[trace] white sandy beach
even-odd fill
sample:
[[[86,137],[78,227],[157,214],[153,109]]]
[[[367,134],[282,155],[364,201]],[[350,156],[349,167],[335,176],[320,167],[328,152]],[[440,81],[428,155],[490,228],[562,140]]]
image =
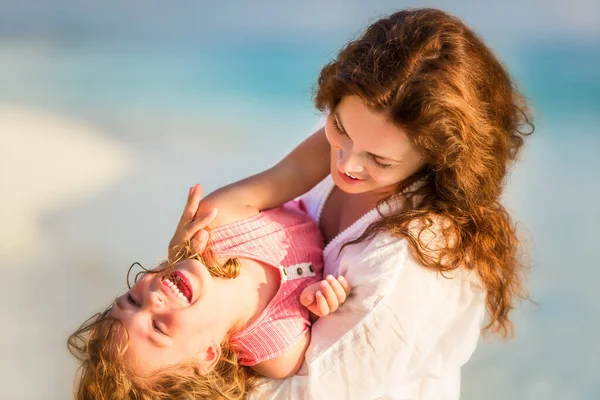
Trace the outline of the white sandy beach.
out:
[[[71,254],[77,254],[71,250],[52,246],[53,232],[45,229],[44,219],[52,213],[69,207],[99,194],[124,177],[133,169],[134,163],[128,151],[93,126],[42,110],[0,104],[0,263],[5,284],[2,291],[2,332],[0,336],[0,351],[3,361],[0,365],[1,386],[0,397],[6,399],[68,398],[68,388],[64,384],[73,380],[73,363],[66,351],[66,337],[80,321],[75,321],[72,316],[73,304],[87,304],[87,296],[72,296],[92,292],[98,281],[91,276],[76,281],[79,287],[69,293],[72,272],[58,265]]]
[[[0,104],[0,190],[1,196],[0,219],[0,255],[3,260],[14,257],[21,258],[36,252],[44,252],[45,237],[40,225],[40,219],[47,213],[93,196],[124,176],[132,167],[132,160],[125,150],[93,126],[44,111]]]

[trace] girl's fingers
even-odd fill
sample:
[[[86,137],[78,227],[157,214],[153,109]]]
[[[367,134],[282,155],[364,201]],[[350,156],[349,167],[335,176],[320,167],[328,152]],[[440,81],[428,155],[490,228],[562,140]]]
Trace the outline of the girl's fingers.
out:
[[[308,307],[312,305],[315,301],[315,296],[314,292],[308,290],[304,290],[301,295],[300,297],[300,301],[303,306]]]
[[[338,276],[337,280],[339,283],[343,288],[347,296],[348,295],[351,293],[351,287],[349,283],[345,277],[340,275],[341,276]]]
[[[317,315],[321,317],[325,316],[330,313],[329,312],[329,307],[325,298],[322,292],[320,290],[316,292],[317,310],[318,311]]]
[[[332,276],[333,275],[327,275],[326,280],[329,284],[334,292],[339,304],[342,304],[346,299],[347,298],[347,294],[344,288],[339,281]]]
[[[316,302],[316,291],[318,291],[320,286],[320,282],[316,282],[312,284],[307,286],[303,290],[301,294],[300,299],[301,304],[308,308],[313,313],[317,314],[316,305],[315,300]]]
[[[323,280],[325,281],[321,281],[320,289],[327,303],[329,311],[331,312],[336,311],[339,306],[339,302],[335,292],[330,284],[327,280]]]

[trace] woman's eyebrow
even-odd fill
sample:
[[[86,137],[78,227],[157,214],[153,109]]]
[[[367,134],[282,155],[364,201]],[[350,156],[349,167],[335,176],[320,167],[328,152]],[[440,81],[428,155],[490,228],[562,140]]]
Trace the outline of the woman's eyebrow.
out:
[[[343,125],[341,121],[341,119],[337,111],[335,112],[334,113],[334,117],[336,120],[337,124],[341,131],[345,133],[349,136],[348,132],[346,130]],[[402,162],[391,158],[379,155],[370,152],[366,152],[372,157],[390,161],[397,163],[401,163]]]

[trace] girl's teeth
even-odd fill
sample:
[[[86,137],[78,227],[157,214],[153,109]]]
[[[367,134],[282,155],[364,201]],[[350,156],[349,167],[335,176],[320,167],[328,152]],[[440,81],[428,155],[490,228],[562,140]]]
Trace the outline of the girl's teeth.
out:
[[[170,288],[176,296],[184,301],[189,303],[189,301],[187,299],[174,283],[168,278],[165,278],[166,283],[168,284]]]

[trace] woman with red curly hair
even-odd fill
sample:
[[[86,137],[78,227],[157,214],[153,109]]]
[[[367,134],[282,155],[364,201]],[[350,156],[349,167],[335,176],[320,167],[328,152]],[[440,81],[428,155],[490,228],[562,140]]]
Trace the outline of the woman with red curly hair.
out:
[[[508,315],[518,299],[524,297],[524,266],[518,258],[518,243],[513,222],[500,200],[508,169],[517,158],[525,138],[533,129],[527,106],[502,64],[471,28],[456,18],[434,8],[399,11],[372,24],[359,38],[347,44],[321,72],[314,103],[325,114],[323,126],[272,169],[210,194],[201,206],[208,210],[234,198],[244,198],[258,209],[267,209],[301,195],[310,216],[318,223],[325,239],[324,273],[346,277],[354,292],[336,312],[314,323],[305,362],[298,374],[285,380],[272,381],[262,392],[266,398],[357,399],[458,399],[460,392],[460,370],[473,353],[481,330],[507,337],[513,329]]]
[[[353,290],[343,304],[325,302],[317,288],[299,301],[325,316],[312,325],[310,342],[297,375],[258,386],[257,399],[459,399],[461,368],[473,353],[481,331],[509,336],[513,328],[508,314],[519,298],[525,298],[524,267],[518,257],[518,242],[512,220],[500,201],[508,169],[516,160],[531,124],[526,103],[499,60],[471,29],[456,18],[434,8],[400,11],[373,23],[359,38],[347,44],[321,72],[314,104],[326,115],[322,126],[275,167],[215,192],[202,201],[196,215],[210,214],[215,207],[225,212],[241,200],[252,211],[271,209],[299,196],[310,217],[317,222],[326,243],[323,253],[323,275],[344,276]],[[169,370],[148,387],[135,385],[123,367],[113,371],[112,354],[103,355],[103,346],[112,331],[97,328],[92,335],[83,327],[69,340],[86,365],[78,398],[243,398],[257,384],[256,376],[238,366],[238,353],[224,345],[208,382],[205,375]],[[133,309],[136,297],[120,300],[119,307]],[[175,235],[170,245],[181,245],[184,238]],[[281,241],[284,250],[295,248]],[[205,261],[207,254],[193,254]]]

